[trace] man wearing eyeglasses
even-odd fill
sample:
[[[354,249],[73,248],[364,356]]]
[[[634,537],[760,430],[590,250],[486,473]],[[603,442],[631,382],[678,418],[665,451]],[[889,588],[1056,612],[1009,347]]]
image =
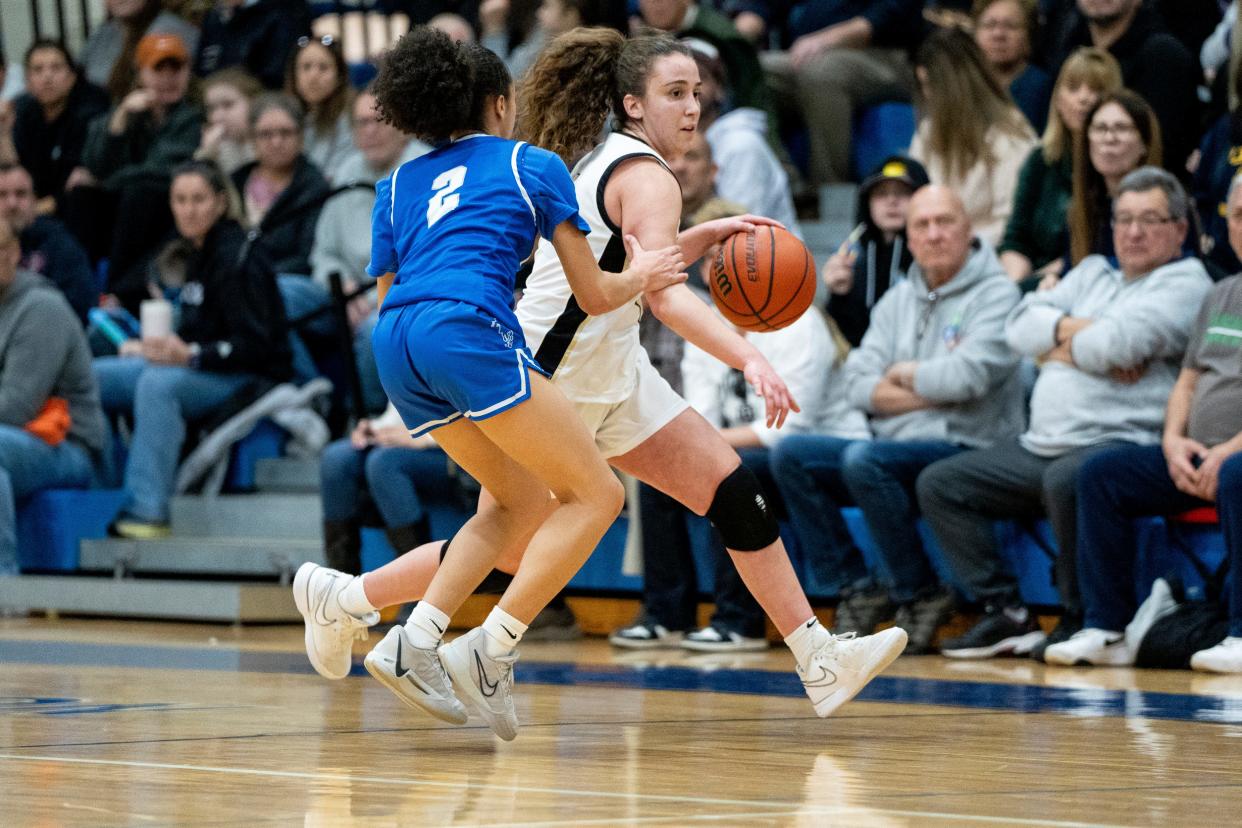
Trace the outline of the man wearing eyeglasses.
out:
[[[1159,445],[1165,404],[1173,386],[1196,312],[1212,284],[1200,260],[1181,256],[1191,207],[1184,189],[1170,173],[1148,165],[1123,178],[1113,205],[1114,260],[1097,255],[1087,257],[1052,290],[1029,294],[1007,319],[1006,334],[1011,349],[1043,363],[1031,397],[1029,428],[1019,438],[983,451],[965,453],[927,467],[918,481],[919,504],[957,578],[988,611],[965,635],[941,643],[944,655],[961,658],[985,658],[1004,654],[1042,656],[1046,647],[1068,639],[1083,626],[1076,563],[1078,535],[1077,480],[1080,467],[1096,452],[1128,444]],[[999,519],[1028,520],[1048,516],[1059,550],[1054,574],[1064,611],[1059,625],[1047,639],[1019,593],[1018,583],[1001,562],[993,521]]]
[[[1134,516],[1171,515],[1206,506],[1216,506],[1232,576],[1231,585],[1223,601],[1227,604],[1229,625],[1226,637],[1189,656],[1194,670],[1242,674],[1242,557],[1242,396],[1242,274],[1217,283],[1200,309],[1178,377],[1168,401],[1161,444],[1128,446],[1094,456],[1081,470],[1079,482],[1081,525],[1078,552],[1085,618],[1083,632],[1064,643],[1047,649],[1048,663],[1123,666],[1133,663],[1149,626],[1136,616]],[[1235,177],[1227,193],[1227,217],[1230,245],[1242,254],[1242,177]]]

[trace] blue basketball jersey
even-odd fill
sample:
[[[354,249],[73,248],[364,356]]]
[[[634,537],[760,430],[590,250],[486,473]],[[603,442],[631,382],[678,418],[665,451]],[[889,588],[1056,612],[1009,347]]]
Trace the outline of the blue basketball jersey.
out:
[[[522,261],[532,252],[537,235],[550,239],[557,225],[571,218],[584,233],[590,230],[579,214],[573,181],[561,158],[540,148],[487,135],[469,135],[400,166],[389,178],[378,183],[372,226],[372,259],[366,271],[376,278],[391,271],[397,275],[384,301],[384,309],[429,300],[456,300],[474,304],[503,319],[511,315],[514,280]]]

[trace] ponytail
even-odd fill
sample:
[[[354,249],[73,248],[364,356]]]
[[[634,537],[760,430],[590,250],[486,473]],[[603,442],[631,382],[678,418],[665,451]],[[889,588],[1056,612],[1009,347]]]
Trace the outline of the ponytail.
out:
[[[546,47],[526,74],[519,97],[519,132],[524,140],[554,152],[568,164],[597,144],[613,104],[616,68],[625,40],[616,30],[605,28],[578,28],[558,36]]]

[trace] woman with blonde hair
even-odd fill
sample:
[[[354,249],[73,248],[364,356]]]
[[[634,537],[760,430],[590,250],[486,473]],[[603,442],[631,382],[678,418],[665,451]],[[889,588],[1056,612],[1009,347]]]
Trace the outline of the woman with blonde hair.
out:
[[[1142,166],[1161,166],[1163,156],[1162,130],[1152,108],[1139,94],[1123,88],[1104,96],[1087,115],[1084,128],[1076,137],[1074,146],[1072,198],[1068,212],[1071,266],[1092,254],[1113,255],[1113,240],[1110,226],[1112,198],[1122,178]]]
[[[1036,141],[1033,130],[989,69],[973,37],[959,30],[938,30],[926,39],[916,55],[916,102],[922,117],[908,154],[926,167],[933,183],[949,187],[961,197],[976,235],[993,244],[998,244],[1010,213],[1019,167]]]
[[[1029,153],[1019,175],[1012,212],[999,248],[1001,261],[1008,274],[1026,290],[1034,288],[1040,278],[1061,273],[1068,244],[1066,216],[1073,186],[1073,143],[1082,130],[1088,113],[1102,97],[1120,88],[1122,83],[1119,64],[1108,52],[1094,47],[1086,47],[1075,51],[1062,67],[1053,90],[1047,125],[1039,145]]]

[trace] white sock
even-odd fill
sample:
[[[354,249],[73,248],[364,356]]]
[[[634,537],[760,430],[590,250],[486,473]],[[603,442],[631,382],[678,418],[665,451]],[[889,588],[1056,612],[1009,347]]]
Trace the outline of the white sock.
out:
[[[424,600],[418,602],[412,611],[405,625],[405,630],[413,645],[422,649],[435,649],[439,644],[443,635],[449,624],[449,616]]]
[[[829,633],[820,623],[816,617],[812,617],[801,624],[783,640],[791,650],[799,666],[805,669],[810,658],[828,639]]]
[[[378,609],[369,600],[366,595],[364,585],[364,576],[354,576],[350,581],[338,594],[337,601],[341,608],[347,613],[356,617],[361,617]]]
[[[488,634],[485,640],[485,652],[492,657],[506,655],[512,652],[519,642],[526,631],[528,625],[522,623],[498,606],[495,606],[481,627]]]

